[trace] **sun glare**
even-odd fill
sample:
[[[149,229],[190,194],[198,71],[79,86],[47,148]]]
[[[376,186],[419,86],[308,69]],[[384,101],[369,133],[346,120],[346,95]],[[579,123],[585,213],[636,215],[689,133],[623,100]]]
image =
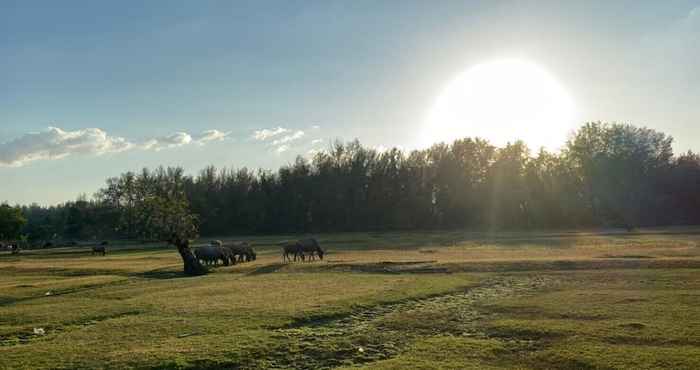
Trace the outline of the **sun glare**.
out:
[[[557,149],[563,145],[567,135],[573,127],[574,105],[568,94],[558,81],[543,69],[533,63],[521,60],[500,60],[477,65],[467,70],[455,78],[441,93],[429,111],[423,139],[426,145],[441,141],[450,142],[457,138],[470,137],[481,137],[498,146],[521,139],[534,151],[543,146],[548,149]]]

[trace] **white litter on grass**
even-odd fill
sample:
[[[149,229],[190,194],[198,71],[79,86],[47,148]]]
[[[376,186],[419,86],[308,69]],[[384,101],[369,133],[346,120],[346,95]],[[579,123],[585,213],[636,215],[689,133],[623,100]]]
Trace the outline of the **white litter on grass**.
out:
[[[358,347],[358,352],[363,353],[364,353],[364,348],[360,347]]]
[[[34,328],[33,331],[34,334],[37,335],[45,335],[45,330],[42,328]]]
[[[45,296],[51,296],[53,293],[51,291],[47,291],[45,294]]]

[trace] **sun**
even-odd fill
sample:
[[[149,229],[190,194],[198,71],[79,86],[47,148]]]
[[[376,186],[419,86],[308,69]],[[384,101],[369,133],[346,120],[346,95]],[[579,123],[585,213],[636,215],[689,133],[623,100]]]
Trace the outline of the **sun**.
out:
[[[480,137],[489,140],[492,144],[501,145],[521,139],[533,150],[537,150],[541,147],[552,150],[556,150],[563,145],[569,132],[573,128],[574,106],[572,99],[562,85],[544,69],[529,61],[513,59],[508,59],[479,64],[468,69],[459,75],[445,87],[429,111],[424,134],[422,138],[427,145],[437,142],[450,142],[457,138],[472,137]]]

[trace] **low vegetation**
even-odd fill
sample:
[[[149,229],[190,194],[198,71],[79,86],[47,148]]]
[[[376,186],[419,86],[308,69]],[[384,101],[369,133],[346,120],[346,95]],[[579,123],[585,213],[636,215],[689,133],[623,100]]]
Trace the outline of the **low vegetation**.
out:
[[[278,242],[295,238],[288,235],[247,238],[258,253],[255,261],[213,268],[208,275],[187,277],[182,273],[182,259],[165,243],[141,245],[111,241],[106,256],[92,255],[90,247],[78,246],[0,254],[0,368],[132,368],[155,369],[278,368],[457,369],[474,368],[649,369],[658,368],[695,369],[700,367],[700,253],[700,229],[681,228],[595,233],[361,233],[321,234],[318,239],[326,252],[323,260],[284,263]],[[204,238],[193,246],[209,244]]]

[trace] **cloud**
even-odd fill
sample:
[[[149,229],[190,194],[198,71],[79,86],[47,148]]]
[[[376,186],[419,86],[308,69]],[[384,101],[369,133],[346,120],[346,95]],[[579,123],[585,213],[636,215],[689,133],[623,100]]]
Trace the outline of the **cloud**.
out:
[[[279,139],[274,140],[272,143],[273,146],[276,146],[291,142],[302,138],[305,134],[303,131],[296,131],[295,133],[288,135],[284,136]]]
[[[57,160],[74,154],[93,155],[101,155],[109,153],[117,153],[135,149],[159,151],[168,148],[175,148],[193,144],[204,145],[211,142],[223,140],[231,134],[215,130],[207,130],[194,137],[186,132],[177,132],[167,136],[147,139],[138,143],[119,137],[108,135],[104,130],[97,128],[89,128],[72,131],[66,131],[56,127],[50,127],[43,131],[29,133],[0,145],[0,167],[20,167],[30,162],[41,160]]]
[[[194,142],[200,145],[203,145],[209,142],[216,141],[222,141],[229,136],[232,132],[224,132],[217,130],[208,130],[203,132],[195,138]]]
[[[252,139],[261,142],[273,153],[279,154],[293,150],[297,150],[303,152],[307,150],[312,146],[321,144],[324,140],[318,139],[300,142],[300,140],[308,136],[306,131],[291,129],[279,126],[275,128],[262,129],[253,131]],[[321,128],[317,124],[309,127],[309,131],[316,131]],[[314,132],[315,136],[319,132]]]
[[[141,147],[146,150],[152,150],[159,151],[163,149],[169,148],[173,148],[178,147],[189,144],[193,142],[192,136],[187,133],[183,132],[176,132],[176,133],[166,136],[158,138],[147,140]]]
[[[291,143],[300,139],[306,135],[304,131],[300,130],[293,131],[293,130],[281,127],[277,127],[277,128],[257,130],[253,132],[252,138],[258,141],[267,142],[268,145],[278,154],[288,151],[292,148]]]
[[[98,128],[90,128],[73,131],[67,131],[54,127],[49,127],[46,131],[29,133],[8,142],[3,143],[0,147],[0,166],[20,167],[30,162],[40,160],[59,159],[74,154],[90,154],[99,155],[110,153],[122,152],[134,148],[133,144],[120,137],[109,136],[106,132]]]
[[[291,130],[282,127],[278,127],[273,129],[266,129],[258,130],[254,131],[253,138],[259,141],[264,141],[274,137],[285,133]]]

